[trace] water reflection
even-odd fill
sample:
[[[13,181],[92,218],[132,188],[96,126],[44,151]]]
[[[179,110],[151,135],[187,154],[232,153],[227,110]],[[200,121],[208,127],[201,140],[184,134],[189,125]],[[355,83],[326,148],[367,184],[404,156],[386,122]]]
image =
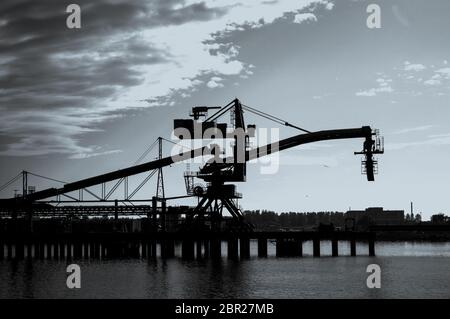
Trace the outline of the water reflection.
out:
[[[222,249],[224,257],[219,260],[200,260],[186,261],[179,258],[163,259],[84,260],[76,261],[82,269],[82,288],[70,290],[66,286],[66,261],[44,260],[0,261],[0,298],[446,298],[450,297],[450,243],[377,243],[377,257],[360,256],[356,257],[288,258],[277,258],[272,255],[267,258],[256,258],[256,243],[251,244],[252,257],[248,260],[234,261],[226,259],[226,249]],[[366,285],[366,266],[372,263],[380,264],[382,271],[382,289],[368,289]],[[329,248],[326,244],[321,250],[326,254]],[[365,247],[361,246],[357,248],[363,253]],[[345,252],[344,246],[340,251]]]

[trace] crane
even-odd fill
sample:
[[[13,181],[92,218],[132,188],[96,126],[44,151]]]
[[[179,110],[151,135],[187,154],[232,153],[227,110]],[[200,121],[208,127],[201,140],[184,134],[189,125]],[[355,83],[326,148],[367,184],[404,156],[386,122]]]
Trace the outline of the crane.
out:
[[[305,144],[328,140],[334,140],[360,138],[364,139],[362,150],[353,154],[358,155],[363,155],[362,167],[368,181],[374,181],[377,162],[373,155],[384,153],[383,140],[379,138],[377,130],[373,130],[369,125],[355,128],[324,130],[312,132],[276,117],[242,104],[237,98],[223,107],[194,107],[191,113],[192,119],[174,120],[175,136],[178,128],[188,132],[191,138],[202,138],[204,133],[208,130],[213,132],[212,138],[234,138],[233,156],[215,157],[218,161],[208,161],[199,171],[184,176],[189,179],[198,178],[208,183],[206,189],[199,187],[191,191],[193,195],[199,197],[199,202],[187,220],[191,222],[196,215],[198,220],[203,220],[205,214],[209,215],[212,228],[219,227],[222,214],[224,208],[233,216],[233,220],[238,227],[251,230],[251,226],[244,221],[242,213],[234,201],[242,196],[236,192],[236,186],[229,182],[244,182],[246,178],[246,164],[251,160],[255,159]],[[65,184],[59,188],[50,188],[24,195],[19,198],[0,199],[0,207],[12,210],[30,208],[33,202],[67,193],[149,171],[163,168],[180,162],[209,154],[214,154],[215,146],[203,146],[198,148],[179,153],[173,156],[161,157],[152,161]],[[301,131],[301,133],[266,145],[250,149],[248,143],[250,137],[254,136],[255,125],[245,125],[244,118],[244,110],[281,124]],[[218,123],[218,118],[231,111],[233,126],[230,131],[225,123]],[[211,109],[220,109],[207,118],[207,112]],[[199,127],[202,134],[197,134],[193,131]],[[201,116],[206,120],[198,122]]]

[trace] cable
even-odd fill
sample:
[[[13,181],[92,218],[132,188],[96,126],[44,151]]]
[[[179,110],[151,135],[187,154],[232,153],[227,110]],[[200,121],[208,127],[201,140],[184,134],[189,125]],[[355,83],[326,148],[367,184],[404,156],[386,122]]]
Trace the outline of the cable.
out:
[[[220,110],[209,117],[204,122],[213,121],[220,117],[225,113],[232,107],[235,100],[232,101],[226,105]]]
[[[52,181],[58,182],[61,183],[66,184],[69,182],[59,180],[52,178],[44,176],[30,172],[27,172],[27,173],[36,177],[42,178],[45,179]],[[100,200],[101,200],[101,198],[91,191],[86,188],[81,189],[85,191],[94,197]],[[63,195],[65,194],[60,194]]]
[[[177,143],[162,137],[160,138],[165,141],[173,144],[177,146],[179,146],[183,148],[185,148],[189,150],[192,150],[192,148],[182,145],[181,145]]]
[[[36,177],[42,178],[45,179],[52,181],[58,182],[61,183],[66,184],[67,182],[51,178],[47,177],[37,174],[31,172],[27,172],[27,173]]]
[[[280,118],[276,117],[272,115],[256,109],[246,105],[242,105],[244,109],[251,112],[255,114],[283,125],[295,128],[306,133],[310,133],[312,132],[305,129],[292,124]]]
[[[146,150],[135,162],[134,165],[136,165],[140,163],[150,152],[155,146],[158,141],[158,139],[156,139]]]
[[[0,187],[0,191],[4,191],[2,190],[4,189],[16,181],[22,174],[22,172],[20,173],[12,179]]]

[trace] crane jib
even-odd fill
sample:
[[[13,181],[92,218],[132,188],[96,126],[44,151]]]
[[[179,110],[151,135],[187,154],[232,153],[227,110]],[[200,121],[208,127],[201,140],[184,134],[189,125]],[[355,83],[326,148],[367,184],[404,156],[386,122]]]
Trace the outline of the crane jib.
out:
[[[209,147],[205,146],[204,147],[181,153],[177,155],[163,158],[137,165],[100,175],[66,184],[61,188],[50,188],[27,195],[26,199],[31,201],[43,199],[67,193],[89,187],[152,170],[168,166],[175,163],[194,158],[208,154]],[[357,138],[364,138],[371,140],[372,130],[369,126],[364,126],[360,128],[326,130],[296,135],[276,142],[247,151],[246,152],[245,160],[248,161],[297,146],[309,143],[327,140]],[[367,173],[369,180],[373,180],[373,171],[369,168]],[[369,163],[371,160],[371,155],[369,159]]]

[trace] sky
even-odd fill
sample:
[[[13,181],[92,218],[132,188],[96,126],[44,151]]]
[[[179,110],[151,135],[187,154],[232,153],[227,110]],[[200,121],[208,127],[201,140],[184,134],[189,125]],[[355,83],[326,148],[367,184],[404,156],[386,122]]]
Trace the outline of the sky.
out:
[[[271,162],[249,164],[247,182],[237,185],[243,197],[239,202],[243,209],[268,209],[276,211],[341,211],[377,206],[408,211],[412,200],[415,212],[427,218],[433,214],[450,212],[447,196],[450,174],[447,164],[450,159],[450,44],[448,40],[450,2],[443,0],[336,1],[316,0],[247,0],[217,1],[147,0],[130,1],[120,0],[75,1],[81,7],[81,29],[69,29],[66,25],[66,3],[54,0],[3,0],[0,6],[0,184],[5,183],[23,170],[65,181],[71,181],[130,166],[159,135],[171,139],[173,118],[187,118],[191,107],[198,105],[225,105],[237,96],[245,105],[254,107],[312,131],[370,126],[379,130],[385,141],[385,154],[379,156],[378,174],[372,183],[361,174],[359,157],[352,154],[362,148],[362,140],[327,141],[302,146],[279,153],[279,166],[274,174],[265,174],[262,168]],[[183,172],[188,166],[181,164],[164,169],[166,196],[176,196],[185,194]],[[301,133],[247,113],[246,121],[265,129],[278,128],[280,138]],[[367,5],[377,3],[381,10],[381,28],[367,28]],[[156,182],[154,177],[135,197],[148,198],[155,194]],[[40,189],[60,184],[31,177],[29,183]],[[14,185],[0,193],[1,197],[10,197],[20,185]],[[136,185],[144,178],[144,174],[130,181],[130,185]],[[164,145],[164,154],[170,154],[173,144]],[[158,155],[153,151],[144,160],[153,159]]]

